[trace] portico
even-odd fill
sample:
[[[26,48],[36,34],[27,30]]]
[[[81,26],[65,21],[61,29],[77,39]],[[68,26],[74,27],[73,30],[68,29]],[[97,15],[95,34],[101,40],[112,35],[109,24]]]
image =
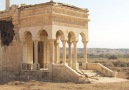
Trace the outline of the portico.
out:
[[[50,33],[45,30],[35,30],[37,31],[37,35],[34,33],[30,33],[33,31],[29,30],[31,31],[24,31],[27,32],[23,34],[24,39],[22,39],[23,45],[23,59],[22,66],[23,66],[22,70],[34,70],[47,69],[49,64],[50,63],[55,64],[67,64],[72,68],[76,70],[79,69],[78,63],[77,60],[77,45],[78,41],[77,40],[78,36],[76,37],[75,33],[77,32],[71,31],[70,30],[68,34],[65,33],[65,30],[55,30],[56,32],[54,38],[49,39]],[[86,64],[87,63],[87,59],[86,54],[87,53],[86,48],[86,40],[84,43],[84,61],[82,61]],[[62,59],[62,63],[61,63],[60,52],[60,44],[62,41],[62,51],[63,55]],[[66,63],[66,44],[68,44],[68,51],[69,53],[68,60]],[[73,43],[73,48],[72,46]],[[72,55],[73,53],[73,57]],[[34,36],[35,35],[37,36]],[[36,37],[38,38],[35,38]]]

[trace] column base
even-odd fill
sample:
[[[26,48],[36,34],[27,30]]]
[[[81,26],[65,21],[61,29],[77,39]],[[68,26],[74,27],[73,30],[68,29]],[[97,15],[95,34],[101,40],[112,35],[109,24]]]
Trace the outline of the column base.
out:
[[[44,63],[44,68],[48,68],[48,67],[47,63]]]
[[[73,63],[72,66],[73,69],[75,70],[79,70],[79,63]]]
[[[50,75],[49,79],[52,80],[53,74],[53,67],[54,63],[49,63],[48,66],[49,75]]]
[[[55,63],[49,63],[48,66],[48,70],[51,74],[52,71],[53,65]]]
[[[40,64],[38,63],[34,63],[33,66],[33,71],[39,70],[40,68]]]
[[[87,63],[82,63],[82,69],[86,70],[87,68]]]
[[[68,65],[70,67],[72,67],[72,62],[69,62]]]
[[[68,63],[67,63],[63,63],[61,64],[68,65]]]
[[[33,64],[29,63],[22,63],[21,68],[23,70],[32,70],[33,68]]]

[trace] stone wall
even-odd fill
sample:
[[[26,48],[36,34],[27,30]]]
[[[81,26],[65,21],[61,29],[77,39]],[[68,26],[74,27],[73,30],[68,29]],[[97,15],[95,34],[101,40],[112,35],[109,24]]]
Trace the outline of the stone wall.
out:
[[[21,60],[20,62],[21,55],[20,48],[20,43],[16,43],[8,46],[2,46],[2,57],[1,55],[2,59],[1,63],[3,64],[1,64],[2,70],[3,71],[19,71],[20,69],[20,64]]]
[[[108,68],[99,63],[89,63],[87,64],[86,65],[86,69],[91,70],[95,70],[100,72],[101,73],[105,76],[110,77],[116,77],[117,73],[118,72],[115,72]]]
[[[49,82],[47,81],[52,81],[50,77],[50,72],[46,71],[31,71],[27,70],[29,71],[14,72],[10,72],[8,71],[9,72],[4,71],[0,72],[0,82],[4,82],[16,80],[23,81],[33,80],[42,81]]]

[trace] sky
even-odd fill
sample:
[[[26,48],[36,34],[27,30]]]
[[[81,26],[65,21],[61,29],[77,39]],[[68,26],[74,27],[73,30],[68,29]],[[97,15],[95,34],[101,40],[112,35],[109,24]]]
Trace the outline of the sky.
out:
[[[89,30],[88,28],[89,33],[89,37],[88,48],[129,48],[129,0],[55,0],[53,1],[69,4],[80,7],[81,8],[88,8],[89,10],[89,20],[90,18],[89,26]],[[50,1],[51,0],[9,0],[11,1],[11,5],[14,4],[22,4],[26,3],[27,4],[31,4],[42,3]],[[5,8],[5,0],[1,0],[0,5],[0,10],[4,10]],[[79,40],[78,46],[81,47],[83,47],[83,45],[81,42],[81,40]]]

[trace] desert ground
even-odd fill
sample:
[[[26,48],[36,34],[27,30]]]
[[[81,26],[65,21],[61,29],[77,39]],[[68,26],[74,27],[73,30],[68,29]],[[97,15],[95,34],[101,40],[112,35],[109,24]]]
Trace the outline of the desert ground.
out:
[[[66,83],[47,82],[43,82],[39,81],[30,80],[28,81],[14,81],[0,82],[0,90],[129,90],[129,81],[124,82],[110,83],[96,83],[92,84],[94,83],[86,84],[78,84],[70,82]],[[113,70],[114,70],[118,72],[118,76],[116,77],[120,78],[129,79],[129,68],[128,63],[129,65],[129,61],[128,59],[124,59],[120,58],[115,60],[109,60],[105,58],[89,58],[88,61],[90,62],[101,63],[106,66]],[[81,59],[80,60],[81,62]]]
[[[119,83],[105,83],[89,84],[83,84],[67,83],[53,83],[47,82],[31,81],[26,82],[12,81],[14,82],[9,82],[5,84],[1,85],[0,86],[0,90],[129,90],[129,82]]]

